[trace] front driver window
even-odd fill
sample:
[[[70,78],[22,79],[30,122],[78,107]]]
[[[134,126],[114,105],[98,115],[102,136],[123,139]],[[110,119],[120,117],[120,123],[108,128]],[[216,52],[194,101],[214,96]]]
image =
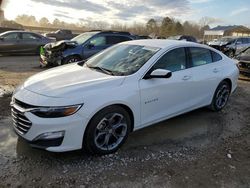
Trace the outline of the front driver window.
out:
[[[173,72],[181,70],[186,69],[186,60],[185,49],[183,48],[179,48],[172,50],[161,57],[153,67],[153,70],[158,69],[163,69],[168,70]]]
[[[102,46],[106,45],[106,37],[102,36],[98,36],[100,37],[96,37],[90,40],[90,44],[94,45],[95,46]]]

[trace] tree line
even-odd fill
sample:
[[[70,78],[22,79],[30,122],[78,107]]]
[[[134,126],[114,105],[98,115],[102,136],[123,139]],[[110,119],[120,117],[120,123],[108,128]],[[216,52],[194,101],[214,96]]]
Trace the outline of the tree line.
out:
[[[23,25],[28,26],[34,26],[54,28],[77,29],[85,30],[100,29],[106,29],[124,31],[128,31],[135,34],[142,35],[149,35],[153,37],[167,37],[175,35],[190,35],[194,36],[198,38],[202,38],[204,30],[209,29],[209,24],[213,23],[217,21],[212,18],[208,17],[202,17],[198,23],[187,21],[182,23],[174,18],[168,17],[163,18],[159,20],[154,19],[150,19],[145,23],[139,23],[133,22],[135,23],[129,25],[125,24],[117,23],[110,24],[102,21],[93,21],[83,22],[79,21],[78,23],[68,23],[60,20],[56,18],[51,22],[45,17],[38,20],[33,16],[24,14],[16,17],[15,20],[10,21],[6,20],[2,22],[2,26],[9,27],[14,27],[19,28]]]

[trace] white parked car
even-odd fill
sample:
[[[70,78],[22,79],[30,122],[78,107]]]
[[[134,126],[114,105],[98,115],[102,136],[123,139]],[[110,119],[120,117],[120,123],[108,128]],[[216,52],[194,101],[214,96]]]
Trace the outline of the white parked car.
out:
[[[26,140],[33,146],[56,152],[60,152],[84,148],[87,152],[99,154],[106,154],[114,152],[124,143],[130,132],[190,111],[207,106],[216,111],[221,110],[226,104],[230,95],[236,88],[239,71],[234,62],[222,53],[210,47],[191,42],[168,40],[154,40],[140,40],[121,43],[105,50],[91,58],[85,63],[81,62],[67,65],[42,72],[31,77],[13,93],[11,105],[15,132]]]

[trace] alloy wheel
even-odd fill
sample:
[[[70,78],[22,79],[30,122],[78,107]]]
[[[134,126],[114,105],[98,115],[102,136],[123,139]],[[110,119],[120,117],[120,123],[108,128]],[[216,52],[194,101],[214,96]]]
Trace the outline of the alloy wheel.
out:
[[[223,84],[223,86],[222,84],[216,95],[216,97],[215,104],[218,109],[222,109],[226,104],[229,97],[230,91],[230,89],[229,89],[227,84]]]
[[[106,150],[107,151],[112,150],[119,146],[119,145],[123,140],[125,137],[127,133],[128,127],[126,120],[126,119],[122,114],[118,113],[111,113],[106,115],[101,119],[101,120],[96,127],[95,131],[94,140],[96,147],[102,150]]]

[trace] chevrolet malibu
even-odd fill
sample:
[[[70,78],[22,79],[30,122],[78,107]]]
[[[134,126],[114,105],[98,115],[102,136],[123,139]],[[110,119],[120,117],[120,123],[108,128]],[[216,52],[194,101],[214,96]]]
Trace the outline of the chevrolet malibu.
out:
[[[13,128],[18,135],[26,140],[33,146],[55,152],[61,152],[80,149],[82,148],[87,152],[94,154],[106,154],[114,152],[124,143],[130,132],[193,110],[202,107],[208,107],[214,111],[218,111],[225,107],[230,95],[236,88],[239,71],[235,63],[222,53],[210,47],[190,42],[169,40],[139,40],[121,43],[107,49],[91,58],[86,62],[80,62],[48,70],[32,76],[16,89],[13,95],[11,105],[13,121]]]

